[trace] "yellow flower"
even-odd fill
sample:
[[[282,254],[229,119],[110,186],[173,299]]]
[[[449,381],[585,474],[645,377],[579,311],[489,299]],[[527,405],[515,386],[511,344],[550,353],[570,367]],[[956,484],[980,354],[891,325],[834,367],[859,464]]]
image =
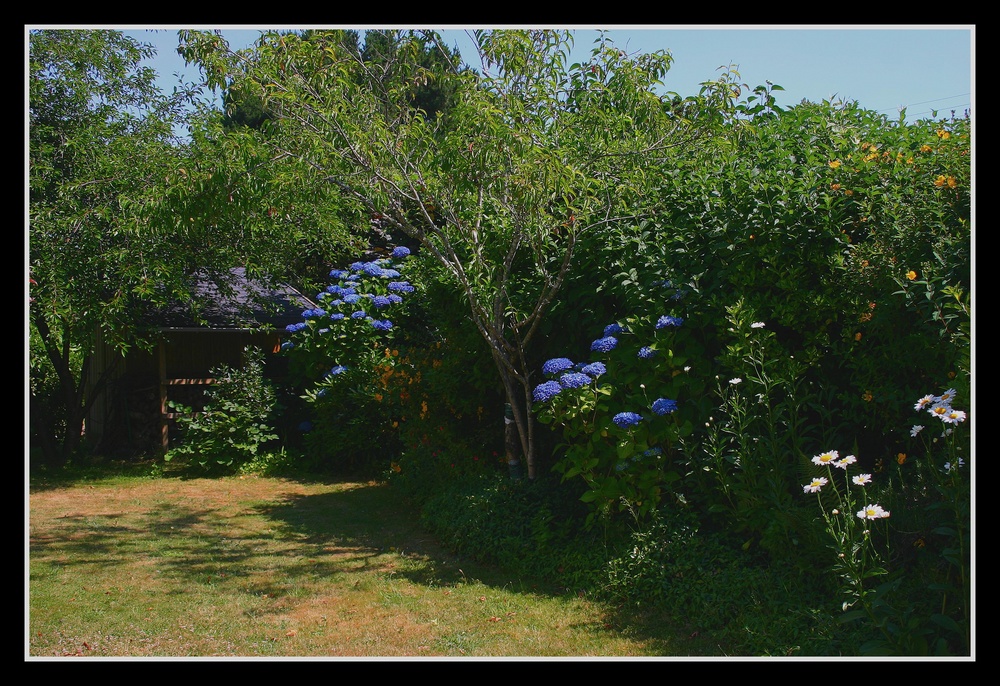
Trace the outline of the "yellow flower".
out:
[[[863,395],[862,399],[867,402],[871,402],[873,399],[873,395],[870,390],[866,390]]]
[[[833,169],[837,169],[841,166],[841,162],[838,160],[834,160],[829,162],[829,167]]]
[[[944,140],[945,140],[949,139],[951,135],[948,131],[943,130],[939,130],[935,133],[937,133],[938,137]]]
[[[844,191],[846,196],[851,196],[853,195],[853,191],[851,189],[847,189]]]
[[[930,152],[932,149],[930,145],[925,144],[920,147],[920,152],[925,152],[923,153]]]
[[[946,184],[947,180],[944,175],[940,175],[935,179],[934,184],[936,187],[940,187]]]
[[[857,332],[854,337],[855,341],[860,341],[862,337],[862,336],[861,332]]]
[[[952,176],[948,176],[946,182],[949,188],[953,188],[957,187],[957,180],[953,177]]]
[[[915,271],[911,270],[907,272],[906,276],[908,280],[914,280],[917,278],[917,274]]]

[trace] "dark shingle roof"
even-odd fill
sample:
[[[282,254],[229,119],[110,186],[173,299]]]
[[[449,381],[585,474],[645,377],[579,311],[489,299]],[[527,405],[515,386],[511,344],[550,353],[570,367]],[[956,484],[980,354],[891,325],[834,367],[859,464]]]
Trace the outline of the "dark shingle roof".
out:
[[[260,282],[247,278],[244,267],[230,270],[227,293],[223,292],[214,282],[206,277],[198,278],[193,290],[198,307],[197,314],[190,304],[178,303],[155,312],[149,316],[148,321],[156,327],[174,328],[245,329],[267,327],[282,329],[289,324],[301,321],[303,310],[317,307],[314,303],[290,285],[282,285],[276,288],[268,288]]]

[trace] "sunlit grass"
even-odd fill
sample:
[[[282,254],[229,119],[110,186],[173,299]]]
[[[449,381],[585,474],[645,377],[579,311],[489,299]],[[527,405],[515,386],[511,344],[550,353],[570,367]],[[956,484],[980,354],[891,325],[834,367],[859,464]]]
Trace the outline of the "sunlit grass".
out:
[[[312,483],[246,476],[215,479],[125,479],[93,480],[32,490],[30,497],[29,603],[27,655],[32,658],[71,656],[118,657],[206,656],[457,657],[661,656],[690,654],[694,646],[673,640],[667,623],[626,620],[607,605],[546,589],[540,580],[517,579],[448,555],[415,522],[415,515],[378,483]]]

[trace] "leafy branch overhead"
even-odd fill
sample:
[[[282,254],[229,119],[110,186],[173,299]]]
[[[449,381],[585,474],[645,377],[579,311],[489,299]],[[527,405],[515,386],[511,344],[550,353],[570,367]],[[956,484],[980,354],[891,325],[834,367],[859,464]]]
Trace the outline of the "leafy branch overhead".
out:
[[[585,63],[568,64],[572,34],[558,31],[491,31],[474,35],[485,67],[483,73],[457,67],[459,61],[434,32],[378,33],[384,49],[374,61],[338,34],[265,34],[252,54],[230,54],[216,35],[182,31],[182,52],[226,73],[216,81],[260,100],[277,123],[263,139],[275,158],[328,181],[362,213],[378,218],[384,231],[414,239],[448,271],[467,303],[473,323],[489,345],[512,406],[525,453],[531,456],[530,371],[525,355],[571,267],[576,243],[580,235],[617,222],[634,222],[656,211],[657,196],[645,192],[649,178],[676,146],[697,144],[698,129],[671,111],[669,99],[656,93],[672,61],[666,51],[630,56],[602,37]],[[431,80],[449,96],[446,108],[433,113],[412,105],[412,91]],[[430,52],[441,60],[418,62]]]

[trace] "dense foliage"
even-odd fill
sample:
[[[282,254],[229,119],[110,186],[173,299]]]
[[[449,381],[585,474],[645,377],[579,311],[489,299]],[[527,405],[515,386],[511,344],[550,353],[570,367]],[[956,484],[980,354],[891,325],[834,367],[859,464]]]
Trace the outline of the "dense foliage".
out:
[[[260,129],[234,127],[214,141],[217,150],[238,139],[262,158],[272,153],[271,180],[317,187],[318,207],[337,208],[337,226],[351,226],[359,252],[311,281],[331,281],[285,342],[303,426],[291,461],[316,469],[364,468],[385,477],[419,508],[425,525],[459,552],[625,603],[656,604],[748,655],[968,655],[971,649],[972,216],[971,121],[967,115],[905,124],[843,102],[776,107],[771,84],[750,89],[730,70],[690,98],[653,94],[670,65],[667,55],[628,56],[601,39],[586,63],[566,65],[566,36],[547,32],[498,31],[477,36],[491,73],[474,75],[429,58],[433,35],[379,33],[366,48],[348,39],[273,34],[246,55],[231,55],[216,35],[187,32],[184,50],[207,66],[209,78],[265,108],[271,121]],[[531,479],[509,468],[504,455],[504,403],[510,403]],[[434,97],[421,89],[426,80],[440,86]]]
[[[267,446],[278,438],[272,427],[279,409],[276,390],[265,378],[263,354],[258,348],[249,347],[244,350],[244,359],[239,367],[221,365],[211,370],[211,377],[214,381],[207,392],[204,404],[197,408],[170,402],[170,409],[176,414],[180,435],[163,457],[167,462],[180,457],[210,472],[231,472],[263,455]]]

